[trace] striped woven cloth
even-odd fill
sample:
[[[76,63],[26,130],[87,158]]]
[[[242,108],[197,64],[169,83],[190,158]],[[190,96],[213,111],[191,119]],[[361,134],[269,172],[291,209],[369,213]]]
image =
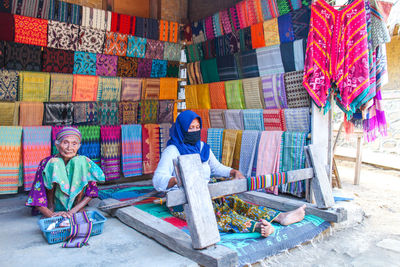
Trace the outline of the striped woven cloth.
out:
[[[282,73],[285,71],[284,68],[281,55],[280,46],[278,45],[274,45],[272,46],[260,48],[256,50],[258,66],[259,70],[259,75],[262,76],[273,74]]]
[[[121,125],[121,142],[122,146],[121,155],[122,170],[124,177],[128,177],[142,175],[142,129],[141,125]]]
[[[24,190],[28,192],[31,188],[35,177],[36,171],[41,160],[51,155],[51,126],[39,126],[37,127],[23,127],[22,147],[23,159]]]
[[[0,103],[0,125],[7,126],[9,126],[18,125],[19,107],[19,102],[4,102]],[[41,102],[42,109],[43,110],[43,105]],[[43,112],[42,113],[42,118],[43,116]]]
[[[284,79],[284,73],[280,74],[274,74],[261,77],[265,107],[268,109],[277,108],[287,108],[287,104],[285,88]]]
[[[19,72],[19,99],[22,101],[33,101],[44,102],[48,101],[49,94],[50,80],[50,73],[28,72]]]
[[[231,167],[233,163],[233,161],[238,134],[239,130],[227,129],[226,128],[223,132],[223,140],[222,157],[221,162],[223,165]]]
[[[261,109],[244,109],[243,111],[243,115],[244,129],[247,130],[254,130],[263,131],[264,129],[263,110]]]
[[[244,96],[245,101],[245,105],[247,109],[263,109],[264,107],[264,102],[260,76],[255,78],[242,79]]]
[[[137,78],[122,78],[121,85],[121,101],[137,101],[141,99],[143,79]]]
[[[160,152],[161,154],[166,147],[167,147],[167,143],[170,138],[170,128],[172,127],[172,123],[162,123],[158,126],[160,126],[160,136],[159,134],[160,142]]]
[[[225,110],[224,115],[224,117],[226,129],[231,129],[244,130],[243,114],[243,110],[237,109],[234,109],[230,110]]]
[[[148,78],[143,80],[142,95],[142,99],[159,99],[160,91],[160,79],[154,78]]]
[[[287,173],[285,172],[277,172],[279,173],[275,173],[268,175],[262,175],[254,177],[251,177],[247,178],[247,181],[248,191],[251,191],[265,188],[278,185],[286,184],[288,180]]]
[[[185,94],[186,108],[189,109],[197,109],[199,105],[198,104],[197,90],[196,85],[186,85],[185,88]]]
[[[98,101],[119,101],[120,99],[121,85],[121,78],[119,77],[99,77],[98,83],[97,100]]]
[[[158,124],[142,124],[142,146],[143,168],[143,174],[149,174],[153,173],[156,169],[160,158],[160,154],[159,126]]]
[[[239,171],[246,177],[250,177],[251,175],[252,167],[254,163],[255,155],[258,146],[259,138],[260,131],[249,130],[245,130],[244,132],[243,130],[242,136],[240,154]]]
[[[212,128],[225,128],[224,113],[225,110],[221,109],[211,109],[209,110],[210,126]]]
[[[80,149],[79,147],[78,153],[79,155],[83,155],[89,158],[98,165],[100,166],[101,160],[100,136],[100,126],[78,126],[78,128],[82,135],[82,139]]]
[[[310,130],[311,117],[309,108],[305,107],[307,108],[301,108],[285,109],[284,112],[285,119],[286,123],[287,131],[298,132],[309,132]]]
[[[285,119],[284,110],[282,109],[264,109],[263,112],[264,127],[266,131],[286,131],[286,123]]]
[[[100,132],[101,136],[101,167],[105,175],[107,181],[110,180],[119,179],[121,174],[120,169],[121,159],[120,161],[121,153],[121,126],[101,126]]]
[[[208,129],[207,138],[207,143],[210,147],[211,150],[215,156],[217,160],[221,162],[222,156],[223,135],[223,129],[214,128],[210,128]]]

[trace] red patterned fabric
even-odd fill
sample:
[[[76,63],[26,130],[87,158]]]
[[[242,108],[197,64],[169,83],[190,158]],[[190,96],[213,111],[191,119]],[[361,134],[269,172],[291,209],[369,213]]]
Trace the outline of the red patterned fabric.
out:
[[[104,54],[122,56],[126,56],[127,48],[128,35],[124,34],[117,33],[111,32],[106,32],[106,37],[104,50]]]
[[[126,34],[135,35],[135,31],[136,17],[122,14],[117,14],[119,13],[112,12],[111,31],[114,32],[118,32],[124,34]]]
[[[286,123],[283,109],[265,109],[263,111],[264,127],[266,131],[286,131]]]
[[[160,152],[159,145],[160,147],[159,132],[159,128],[160,128],[158,124],[142,124],[142,146],[143,168],[143,174],[148,174],[152,173],[156,170],[160,157]]]
[[[47,47],[47,30],[48,22],[47,20],[27,17],[16,15],[14,15],[15,25],[15,42],[35,45],[40,46]]]

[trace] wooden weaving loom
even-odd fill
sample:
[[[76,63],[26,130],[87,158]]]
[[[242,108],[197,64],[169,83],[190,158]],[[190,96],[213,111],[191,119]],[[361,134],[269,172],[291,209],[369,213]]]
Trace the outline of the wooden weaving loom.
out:
[[[205,266],[236,266],[238,261],[237,253],[229,248],[215,244],[220,241],[220,237],[211,199],[233,194],[237,194],[242,199],[261,206],[265,206],[283,211],[289,211],[306,204],[306,214],[311,214],[331,222],[340,222],[347,219],[347,211],[341,208],[333,209],[334,201],[328,175],[322,163],[318,159],[315,145],[305,147],[307,158],[308,168],[290,171],[287,172],[287,182],[293,182],[303,180],[309,181],[315,200],[315,204],[259,192],[248,192],[247,179],[230,180],[206,185],[201,177],[201,161],[198,154],[179,156],[176,166],[179,189],[168,192],[166,196],[166,203],[167,207],[183,205],[189,230],[190,236],[171,224],[141,210],[133,206],[110,209],[110,207],[119,207],[122,203],[114,199],[107,199],[103,201],[103,207],[107,207],[110,214],[136,230],[152,238],[172,250]],[[272,185],[272,175],[266,175],[266,187]]]

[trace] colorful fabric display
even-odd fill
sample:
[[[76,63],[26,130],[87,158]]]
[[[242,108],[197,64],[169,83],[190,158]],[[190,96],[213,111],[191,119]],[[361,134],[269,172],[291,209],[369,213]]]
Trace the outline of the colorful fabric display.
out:
[[[73,124],[73,122],[74,108],[73,103],[52,102],[48,102],[44,104],[43,126],[44,125],[69,125]]]
[[[119,115],[119,123],[122,124],[137,124],[138,102],[128,101],[123,101],[118,103],[119,107],[118,113]]]
[[[262,83],[262,87],[264,98],[265,107],[268,109],[272,109],[275,108],[279,109],[283,108],[287,108],[287,104],[285,88],[284,83],[284,73],[280,74],[267,75],[261,78]]]
[[[15,28],[14,19],[13,15],[8,13],[0,13],[0,23],[2,26],[2,30],[0,33],[0,40],[2,40],[10,42],[14,41]],[[9,1],[2,1],[3,4]],[[0,12],[4,12],[1,10],[0,8]],[[8,6],[10,6],[9,3]]]
[[[141,95],[142,87],[143,80],[138,78],[122,78],[121,81],[121,101],[137,101],[141,99]]]
[[[261,87],[261,79],[258,77],[254,78],[242,79],[244,96],[245,101],[245,105],[247,109],[263,109],[264,107],[263,95]]]
[[[309,132],[310,130],[310,112],[309,108],[292,108],[290,109],[286,109],[284,110],[285,118],[287,129],[287,131],[298,132]]]
[[[20,177],[22,178],[21,167],[21,162],[22,156],[21,149],[21,145],[22,127],[0,126],[0,158],[3,158],[0,162],[0,173],[2,174],[0,180],[0,194],[15,194],[18,192],[18,188]]]
[[[160,138],[160,153],[162,153],[167,146],[167,143],[170,138],[169,131],[170,133],[170,127],[171,129],[172,125],[171,123],[162,123],[159,125],[160,129],[160,134],[159,132]]]
[[[166,77],[167,73],[167,62],[168,61],[164,60],[153,59],[152,62],[151,74],[150,77],[155,78],[157,78]]]
[[[14,15],[15,25],[15,39],[14,37],[15,42],[40,46],[47,47],[47,31],[48,21],[44,19],[33,18],[16,15]]]
[[[96,75],[99,76],[113,76],[113,77],[117,76],[117,72],[118,56],[106,55],[101,54],[97,54],[96,67]]]
[[[201,109],[209,109],[211,108],[210,99],[209,87],[208,84],[198,84],[197,86],[196,84],[197,98],[198,108]]]
[[[198,107],[198,103],[197,90],[196,85],[189,85],[185,86],[185,96],[186,108],[189,109],[197,109]]]
[[[145,56],[146,58],[155,59],[163,59],[164,55],[164,42],[158,41],[160,40],[152,40],[148,39],[146,45],[146,52]]]
[[[176,43],[178,43],[179,28],[179,24],[176,22],[170,22],[169,31],[169,42]]]
[[[19,116],[19,125],[22,126],[38,126],[42,125],[43,121],[44,108],[44,104],[41,102],[20,102],[19,109],[20,107]]]
[[[211,16],[204,18],[204,25],[205,35],[207,40],[214,39],[216,37],[214,33],[213,24],[213,20],[212,16]]]
[[[168,61],[167,64],[167,73],[166,77],[174,78],[178,78],[179,76],[179,72],[180,62],[176,61]]]
[[[90,237],[93,227],[93,223],[89,218],[85,211],[81,211],[83,212],[74,213],[72,216],[70,225],[71,229],[71,234],[67,238],[66,242],[61,246],[64,248],[80,248],[86,245]]]
[[[189,79],[189,83],[192,84],[202,84],[203,82],[201,72],[200,61],[196,61],[198,62],[188,63],[187,66],[187,75]]]
[[[207,132],[207,143],[210,147],[211,150],[215,156],[217,160],[221,162],[222,156],[223,136],[223,129],[209,128]]]
[[[235,80],[233,81],[229,81],[225,82],[225,92],[227,103],[228,110],[229,109],[245,109],[244,96],[242,84],[242,80]]]
[[[227,128],[225,127],[224,112],[226,110],[219,109],[211,109],[209,110],[210,126],[212,128]]]
[[[181,37],[183,42],[187,44],[189,44],[193,43],[193,34],[192,29],[190,24],[185,24],[183,28],[182,35]]]
[[[118,103],[116,102],[106,101],[108,102],[98,102],[98,113],[100,125],[118,125],[118,119],[119,121],[118,112]]]
[[[240,28],[240,24],[236,8],[236,6],[232,6],[234,7],[230,7],[229,10],[230,21],[232,26],[232,30],[234,31],[238,31]]]
[[[251,177],[247,178],[247,182],[248,190],[251,191],[261,189],[265,189],[263,188],[269,187],[278,188],[275,186],[285,184],[288,182],[288,177],[286,172],[277,172],[279,173],[275,173],[268,175],[264,175],[253,177]]]
[[[77,49],[78,51],[95,53],[102,53],[103,51],[104,44],[105,38],[105,31],[97,29],[86,27],[80,27],[79,32],[79,36],[77,45]]]
[[[159,37],[159,20],[150,18],[145,18],[137,17],[136,20],[135,30],[135,34],[136,36],[154,40],[157,40]]]
[[[230,129],[227,129],[223,130],[223,136],[222,155],[221,162],[223,165],[231,167],[233,162],[233,158],[235,150],[235,146],[237,142],[237,139],[239,131],[237,130]]]
[[[217,37],[219,37],[223,35],[224,34],[222,26],[220,20],[220,15],[219,13],[215,13],[212,17],[213,25],[214,36]]]
[[[227,106],[225,94],[225,82],[217,82],[215,83],[210,83],[209,86],[210,96],[213,96],[211,97],[210,98],[211,108],[214,109],[227,109]]]
[[[255,49],[266,46],[265,45],[264,32],[263,23],[261,22],[262,23],[258,23],[251,26],[251,30],[252,48]]]
[[[6,1],[8,2],[12,2],[12,13],[18,15],[20,15],[28,17],[37,18],[48,19],[49,17],[50,1],[42,1],[34,0],[30,1],[18,0],[14,0],[10,1]]]
[[[26,72],[19,72],[19,97],[21,101],[36,101],[43,102],[48,101],[49,92],[50,78],[50,73]]]
[[[4,69],[0,69],[0,101],[16,101],[17,99],[18,76],[18,72],[16,71]]]
[[[242,130],[238,130],[237,132],[237,136],[234,150],[233,159],[231,167],[235,169],[239,169],[240,157],[241,146],[242,140]]]
[[[226,34],[228,34],[232,32],[232,26],[230,22],[229,14],[228,9],[226,9],[224,10],[219,12],[219,16],[221,23],[223,32]]]
[[[259,76],[259,72],[258,67],[256,50],[248,50],[250,51],[240,52],[239,55],[239,61],[241,76],[243,78],[248,78],[257,77]]]
[[[222,36],[215,38],[214,40],[216,52],[217,57],[228,55],[229,48],[228,47],[229,44],[225,42],[225,38]]]
[[[178,81],[178,79],[176,78],[160,78],[160,88],[159,99],[168,99],[173,100],[177,99]]]
[[[70,24],[64,22],[54,21],[49,21],[48,27],[47,40],[47,47],[74,51],[77,49],[78,41],[78,37],[79,27],[78,25]]]
[[[37,127],[23,127],[22,145],[23,165],[24,189],[26,191],[30,191],[34,180],[37,168],[41,160],[51,155],[51,127],[45,126],[41,126]]]
[[[158,113],[157,118],[158,123],[173,123],[173,117],[174,101],[168,100],[160,100],[158,104],[159,105],[158,109]]]
[[[208,40],[204,42],[201,43],[201,47],[204,59],[208,59],[215,58],[216,56],[216,43],[214,39],[210,40]],[[190,52],[188,51],[186,50],[186,52]]]
[[[153,123],[157,123],[158,107],[158,101],[156,100],[142,100],[139,105],[140,111],[140,123],[142,124]]]
[[[282,16],[292,11],[291,4],[291,0],[277,0],[277,4],[279,12],[279,16]]]
[[[263,22],[264,37],[265,45],[263,46],[271,46],[280,44],[280,37],[279,32],[278,19],[276,18],[272,18],[274,19],[267,20]]]
[[[122,125],[121,128],[121,145],[122,143],[121,156],[122,170],[124,177],[130,177],[135,176],[142,175],[142,125]]]
[[[121,126],[101,126],[100,130],[101,138],[101,167],[105,175],[107,181],[112,180],[119,179],[121,174],[120,169],[121,160],[120,162],[121,152]]]
[[[263,110],[261,109],[244,109],[243,111],[243,115],[244,129],[247,130],[254,130],[263,131],[264,129]]]
[[[210,83],[217,82],[221,81],[219,79],[217,64],[217,61],[214,57],[213,59],[203,60],[200,63],[201,72],[203,81],[203,83]]]
[[[252,49],[251,30],[249,26],[248,28],[242,28],[239,32],[240,49],[242,52],[245,51],[252,50]]]
[[[118,57],[117,70],[117,75],[115,76],[122,77],[136,77],[137,75],[138,64],[138,60],[137,58],[129,57]]]
[[[6,53],[4,60],[4,65],[6,69],[18,70],[35,71],[41,71],[41,47],[32,45],[22,44],[10,42],[7,42],[5,46]]]
[[[294,58],[295,70],[298,71],[304,71],[304,60],[305,46],[305,42],[306,40],[301,39],[293,42],[293,50]],[[281,46],[281,49],[285,48]]]
[[[97,102],[75,102],[77,103],[73,103],[74,107],[74,116],[73,123],[79,125],[79,124],[90,125],[94,125],[98,124],[98,107]]]
[[[145,57],[147,39],[145,38],[138,37],[129,35],[128,38],[128,44],[127,53],[126,55],[130,57],[143,58]]]
[[[193,36],[193,42],[196,43],[200,43],[205,41],[206,39],[205,37],[204,22],[205,21],[202,20],[192,23],[191,28]]]
[[[152,60],[153,59],[142,58],[138,58],[138,66],[137,77],[144,78],[148,78],[151,76]]]
[[[221,57],[217,57],[217,65],[220,81],[225,81],[234,80],[239,78],[238,71],[238,69],[235,57],[232,55],[228,55]]]
[[[168,21],[164,20],[160,20],[160,33],[159,40],[166,42],[168,41],[169,33],[169,25]]]
[[[159,125],[155,124],[142,124],[142,146],[143,168],[143,174],[149,174],[153,173],[156,169],[160,158],[159,137]]]
[[[225,125],[226,129],[231,129],[244,130],[243,113],[241,109],[227,109],[229,110],[225,110],[224,115]]]
[[[264,127],[266,131],[286,131],[286,123],[284,111],[283,109],[264,109],[263,111]]]
[[[289,72],[296,71],[296,67],[294,49],[294,44],[293,42],[290,42],[286,43],[281,43],[280,46],[282,61],[284,68],[284,72]],[[302,54],[302,51],[299,52]]]
[[[246,1],[242,1],[236,4],[236,10],[240,26],[241,29],[245,28],[249,26],[250,26],[248,21],[246,17]]]
[[[126,56],[127,50],[128,35],[118,33],[110,32],[106,32],[106,36],[104,48],[104,54],[122,56]]]
[[[0,102],[0,125],[9,126],[18,125],[19,106],[18,102]]]
[[[281,43],[290,42],[294,41],[295,38],[293,30],[293,26],[291,14],[284,14],[286,15],[279,16],[278,19],[278,24],[280,41]]]
[[[69,74],[50,73],[50,92],[49,101],[54,102],[69,102],[72,100],[73,84],[73,75]]]
[[[203,53],[201,46],[203,45],[199,44],[193,43],[195,44],[187,45],[185,49],[188,63],[189,62],[194,62],[202,60],[204,56]]]
[[[74,75],[73,86],[72,100],[73,102],[84,101],[97,101],[98,81],[98,76],[75,75]]]
[[[227,54],[234,54],[239,52],[240,50],[240,40],[237,32],[232,32],[232,33],[225,35],[224,34],[225,43],[227,44],[228,48]]]
[[[75,51],[74,58],[74,68],[73,73],[76,74],[92,75],[96,75],[96,63],[97,57],[95,53],[89,53],[85,52]]]
[[[310,98],[307,92],[302,83],[303,75],[303,71],[295,71],[297,72],[293,72],[285,73],[284,75],[285,89],[287,101],[287,104],[288,108],[310,107]]]
[[[135,31],[136,17],[118,13],[112,12],[111,25],[110,31],[114,32],[118,32],[124,34],[126,34],[135,35]]]
[[[160,79],[147,78],[149,79],[143,79],[142,95],[142,99],[159,99],[160,89]]]
[[[94,8],[83,6],[82,9],[82,17],[81,26],[86,27],[88,27],[105,31],[109,31],[111,30],[111,26],[112,14],[110,11],[106,11],[101,9]]]
[[[251,25],[258,24],[256,23],[260,22],[258,17],[257,14],[257,5],[255,0],[247,0],[246,2],[245,0],[246,10],[246,17],[250,26]]]
[[[74,52],[72,51],[44,47],[42,54],[42,71],[45,72],[68,73],[73,73],[74,63]]]
[[[56,0],[54,1],[50,1],[49,20],[59,21],[79,25],[81,24],[82,14],[82,6],[65,2]]]
[[[261,5],[263,17],[264,21],[269,20],[272,18],[278,17],[279,15],[278,7],[276,1],[261,0]]]
[[[192,111],[193,111],[201,117],[202,123],[202,129],[206,129],[210,128],[209,110],[207,109],[192,109]]]
[[[245,177],[249,177],[251,176],[252,166],[254,165],[254,161],[256,150],[257,150],[260,132],[258,131],[248,130],[246,130],[242,132],[242,139],[240,151],[240,155],[239,170]]]
[[[284,67],[282,62],[281,51],[279,45],[273,45],[275,46],[271,46],[257,49],[256,52],[259,71],[260,76],[264,76],[266,75],[279,73],[283,73],[285,72]]]
[[[163,58],[164,60],[173,61],[180,61],[181,57],[181,48],[180,44],[174,43],[170,43],[166,42],[165,44],[164,42],[164,53]]]
[[[312,10],[308,7],[305,6],[301,8],[294,11],[290,13],[291,18],[293,27],[294,36],[295,40],[306,39],[308,35],[310,22],[311,11]]]

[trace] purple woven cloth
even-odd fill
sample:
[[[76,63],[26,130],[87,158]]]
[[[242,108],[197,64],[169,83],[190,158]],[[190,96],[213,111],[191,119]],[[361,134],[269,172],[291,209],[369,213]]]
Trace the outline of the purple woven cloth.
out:
[[[261,77],[262,83],[262,87],[264,98],[265,105],[266,109],[280,109],[287,108],[287,102],[284,81],[284,73],[280,73],[282,74],[277,74],[269,75]]]

